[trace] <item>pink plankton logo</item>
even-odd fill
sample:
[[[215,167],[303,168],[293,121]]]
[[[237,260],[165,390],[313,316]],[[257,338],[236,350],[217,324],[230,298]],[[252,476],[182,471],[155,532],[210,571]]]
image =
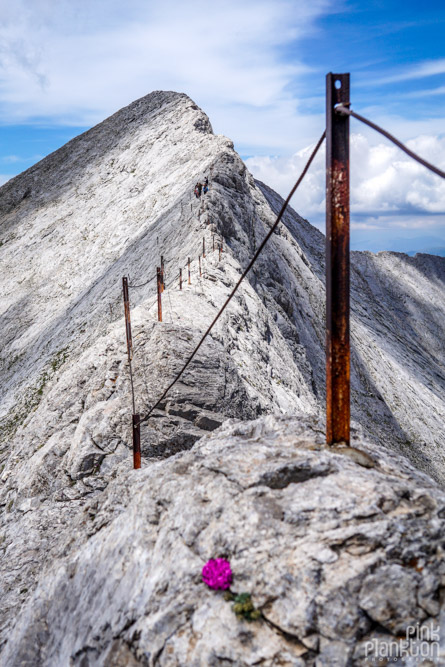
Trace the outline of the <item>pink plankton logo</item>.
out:
[[[440,664],[436,661],[440,658],[440,629],[439,625],[435,626],[433,622],[433,624],[424,625],[408,626],[406,630],[406,639],[384,638],[386,637],[375,638],[365,643],[365,656],[377,664],[379,663],[388,664],[392,661],[397,662],[402,659],[406,658],[410,658],[410,664],[422,664],[426,660],[430,661],[434,664]]]

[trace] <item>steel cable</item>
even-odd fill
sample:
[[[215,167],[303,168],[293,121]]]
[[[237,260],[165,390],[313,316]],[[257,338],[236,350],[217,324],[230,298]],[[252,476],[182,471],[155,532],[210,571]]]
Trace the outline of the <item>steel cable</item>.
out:
[[[175,277],[175,278],[171,280],[168,284],[165,284],[165,289],[168,289],[172,285],[179,280],[179,272]]]
[[[277,227],[291,199],[307,172],[313,160],[324,140],[326,135],[326,131],[324,131],[308,160],[304,168],[281,208],[274,223],[258,248],[250,262],[221,308],[182,368],[157,401],[150,409],[146,416],[139,420],[139,424],[146,422],[157,407],[158,407],[172,387],[176,384],[196,355],[204,341],[207,337],[237,291],[240,285],[256,261],[268,241]]]
[[[409,149],[392,135],[388,132],[376,124],[341,104],[340,104],[335,107],[335,112],[341,115],[346,115],[351,116],[359,120],[381,134],[387,138],[413,159],[418,162],[437,175],[445,179],[445,172],[425,160]]]
[[[156,280],[156,276],[153,276],[152,278],[145,282],[141,284],[137,285],[129,284],[128,286],[132,288],[139,288],[147,285],[153,281],[154,280]]]

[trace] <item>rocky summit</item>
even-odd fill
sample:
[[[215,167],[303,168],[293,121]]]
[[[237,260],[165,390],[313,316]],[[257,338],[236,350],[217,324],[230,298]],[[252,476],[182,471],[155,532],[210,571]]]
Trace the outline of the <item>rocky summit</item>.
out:
[[[445,258],[426,255],[351,253],[352,446],[324,446],[324,236],[290,208],[246,280],[184,374],[141,429],[142,469],[132,470],[132,396],[125,335],[121,277],[129,276],[133,347],[132,374],[136,412],[144,416],[179,371],[235,285],[256,248],[273,223],[283,200],[264,184],[254,180],[226,137],[214,135],[208,118],[187,95],[157,91],[128,106],[1,187],[1,385],[0,666],[15,666],[260,665],[372,665],[395,659],[402,666],[445,662],[444,596],[445,590],[444,522],[445,314]],[[234,594],[248,593],[258,617],[254,620],[234,614],[232,603],[202,582],[201,569],[210,558],[230,561]],[[164,257],[163,322],[157,320],[156,270]],[[210,190],[197,199],[192,190],[208,176]]]

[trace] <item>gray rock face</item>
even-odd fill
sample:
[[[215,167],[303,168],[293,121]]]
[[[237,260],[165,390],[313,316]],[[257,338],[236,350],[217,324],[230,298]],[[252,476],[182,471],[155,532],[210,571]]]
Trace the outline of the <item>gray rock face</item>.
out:
[[[69,526],[58,531],[60,558],[43,566],[38,585],[22,610],[3,650],[1,665],[20,665],[248,665],[373,665],[369,647],[381,640],[399,642],[411,625],[438,628],[439,604],[445,585],[445,556],[442,537],[445,526],[445,495],[430,479],[410,466],[403,458],[356,438],[356,449],[323,446],[322,424],[306,418],[266,418],[247,423],[229,422],[216,433],[202,438],[193,449],[134,472],[123,466],[99,499],[90,499]],[[208,558],[228,557],[234,574],[233,591],[251,593],[254,605],[262,611],[263,619],[251,623],[237,618],[221,593],[208,589],[201,581],[201,570]]]
[[[439,423],[444,417],[445,351],[442,332],[445,322],[445,260],[441,257],[421,255],[412,258],[400,253],[382,252],[375,255],[368,252],[352,252],[351,257],[351,409],[353,418],[363,425],[369,437],[406,455],[418,466],[444,483],[444,436]],[[292,210],[285,217],[286,230],[279,232],[289,240],[291,249],[293,238],[299,244],[301,257],[309,264],[312,275],[296,271],[297,261],[289,256],[289,243],[281,243],[278,251],[287,261],[280,277],[285,289],[275,285],[269,290],[277,301],[284,290],[293,305],[287,319],[298,333],[303,332],[300,337],[311,365],[318,396],[324,396],[324,351],[323,325],[324,294],[316,285],[315,276],[322,279],[324,272],[324,237],[295,215]],[[281,207],[282,200],[266,186],[259,184],[275,212]],[[317,330],[318,336],[307,327],[308,320]]]
[[[121,291],[121,276],[130,274],[130,293],[134,348],[133,369],[137,412],[143,415],[175,376],[227,297],[274,218],[282,200],[266,186],[253,180],[227,138],[213,135],[208,118],[186,95],[159,92],[140,99],[0,188],[2,273],[6,285],[1,295],[1,350],[0,545],[1,551],[0,664],[59,665],[234,664],[332,664],[364,659],[366,637],[382,643],[403,632],[406,625],[438,618],[442,582],[439,509],[442,497],[434,483],[406,462],[443,481],[444,364],[443,342],[445,259],[423,255],[411,258],[393,253],[352,253],[352,413],[366,434],[366,445],[355,430],[351,449],[327,452],[323,447],[324,377],[324,236],[291,210],[192,364],[142,430],[143,471],[131,472],[131,397]],[[241,625],[221,597],[201,588],[199,571],[207,557],[229,555],[241,589],[249,588],[268,621]],[[155,270],[164,255],[167,287],[163,295],[163,323],[156,322]],[[250,420],[272,413],[290,416],[241,425],[223,426],[227,418]],[[211,191],[199,201],[192,194],[194,183],[208,174]],[[176,276],[192,257],[192,280],[180,292]],[[204,236],[207,250],[200,277],[196,260]],[[224,242],[222,258],[213,249],[213,237]]]
[[[264,184],[254,182],[228,139],[213,135],[207,116],[186,95],[158,92],[138,100],[0,188],[0,208],[3,212],[1,257],[5,286],[1,297],[2,325],[1,374],[4,456],[16,448],[10,437],[41,407],[41,401],[65,372],[69,377],[89,349],[91,360],[97,342],[103,338],[109,367],[124,370],[122,309],[120,287],[122,275],[129,273],[133,284],[144,285],[131,291],[137,348],[135,363],[138,411],[144,412],[171,378],[224,301],[259,242],[272,223],[282,200]],[[249,277],[189,373],[187,384],[178,385],[165,412],[143,432],[143,450],[146,455],[166,455],[191,445],[206,430],[175,412],[175,404],[189,403],[195,411],[215,412],[215,424],[224,416],[250,418],[267,412],[324,411],[324,236],[290,209]],[[445,352],[442,335],[445,318],[445,259],[423,255],[412,258],[394,253],[352,253],[352,414],[375,442],[388,444],[441,481],[445,474],[442,427],[445,416]],[[164,325],[155,324],[155,269],[164,255],[168,288],[164,298]],[[175,278],[190,256],[192,261],[192,284],[180,293]],[[192,196],[193,184],[205,174],[210,176],[211,190],[200,202]],[[203,263],[204,277],[198,277],[197,257],[205,237],[208,253]],[[214,234],[226,242],[221,263],[212,248]],[[84,391],[78,386],[72,401],[85,401]],[[28,436],[28,430],[17,438],[18,448]]]

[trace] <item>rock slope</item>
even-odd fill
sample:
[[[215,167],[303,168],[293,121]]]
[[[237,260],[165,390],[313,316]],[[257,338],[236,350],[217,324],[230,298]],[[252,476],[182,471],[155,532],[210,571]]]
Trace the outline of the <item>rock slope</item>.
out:
[[[122,275],[130,275],[130,287],[134,350],[133,368],[137,412],[144,413],[177,372],[224,301],[259,242],[273,223],[281,199],[265,185],[254,181],[227,138],[214,135],[207,116],[184,94],[158,92],[138,100],[0,188],[2,218],[0,252],[5,286],[1,298],[1,509],[0,529],[2,600],[0,615],[0,642],[9,667],[14,650],[23,664],[54,664],[54,650],[78,664],[111,664],[113,629],[88,654],[88,641],[69,635],[62,649],[55,625],[53,637],[44,608],[59,616],[60,627],[69,622],[55,602],[61,591],[51,587],[71,561],[86,569],[94,552],[115,589],[119,584],[111,546],[99,546],[102,532],[93,519],[104,505],[129,525],[141,521],[136,512],[144,484],[152,485],[158,470],[169,477],[170,455],[195,457],[181,453],[229,418],[249,420],[265,414],[303,415],[319,426],[307,439],[316,440],[324,405],[324,236],[291,210],[199,354],[165,402],[142,429],[143,471],[131,473],[131,395],[126,353],[121,286]],[[440,490],[405,463],[405,457],[442,483],[445,473],[442,426],[445,415],[443,324],[445,320],[445,259],[421,254],[413,258],[393,253],[352,253],[352,413],[377,451],[385,447],[396,478],[401,465],[413,490],[420,478],[434,497]],[[139,559],[148,588],[156,581],[143,564],[151,555],[133,546],[133,532],[117,547],[123,563]],[[156,322],[155,270],[165,256],[167,288],[163,295],[163,323]],[[115,664],[147,663],[146,644],[129,643],[132,659],[120,641]],[[208,174],[212,189],[200,201],[193,198],[193,185]],[[176,275],[192,258],[192,282],[179,290]],[[37,604],[45,632],[41,641],[31,640],[37,627],[31,617]],[[128,620],[137,601],[131,590],[118,613]],[[178,485],[178,508],[188,506],[189,489]],[[204,237],[207,250],[200,277],[197,262]],[[213,248],[213,238],[224,243],[222,257]],[[104,605],[98,578],[95,604]],[[226,430],[214,440],[223,448]],[[351,638],[329,637],[347,644],[349,653]],[[322,649],[311,647],[310,660]],[[242,511],[236,521],[246,522]],[[285,429],[284,420],[274,424]]]
[[[154,93],[127,107],[2,187],[0,205],[3,214],[1,254],[6,286],[2,295],[2,392],[3,430],[8,440],[22,423],[26,424],[54,383],[92,353],[100,339],[122,341],[121,276],[129,273],[132,283],[143,284],[153,276],[163,254],[170,288],[164,298],[164,326],[155,326],[155,281],[131,291],[139,352],[135,361],[138,407],[142,413],[191,346],[214,315],[271,223],[281,200],[272,190],[253,180],[227,138],[213,135],[208,118],[184,94]],[[321,234],[290,209],[284,225],[274,237],[204,352],[200,373],[192,373],[184,392],[180,390],[167,416],[159,416],[161,429],[150,428],[143,444],[147,454],[179,449],[203,434],[195,419],[203,409],[215,413],[215,423],[224,416],[253,417],[264,412],[324,409],[324,240]],[[388,442],[441,480],[444,474],[441,427],[444,417],[444,351],[443,342],[445,262],[442,258],[423,256],[411,258],[393,253],[353,253],[353,324],[352,415],[377,442]],[[209,251],[215,234],[227,243],[222,262],[207,252],[203,280],[198,278],[196,260],[205,237]],[[172,281],[189,256],[193,259],[193,286],[181,294]],[[192,195],[193,184],[206,173],[211,177],[211,191],[200,203]],[[110,377],[123,379],[122,355],[109,359]],[[158,431],[172,435],[165,444]],[[153,365],[160,376],[151,383]],[[77,388],[72,400],[82,399]]]
[[[445,554],[442,543],[445,526],[445,495],[426,475],[418,472],[401,457],[356,437],[356,448],[326,448],[321,424],[301,416],[297,418],[261,418],[252,422],[229,422],[216,433],[204,437],[193,449],[134,472],[123,466],[100,498],[90,499],[76,519],[56,532],[62,557],[45,565],[39,581],[9,636],[2,658],[3,665],[203,666],[208,665],[322,666],[373,665],[390,645],[393,656],[405,656],[401,639],[417,623],[424,629],[422,651],[437,664],[445,655],[434,638],[438,633],[440,605],[445,589]],[[237,618],[220,592],[211,591],[201,582],[201,570],[207,559],[217,556],[229,558],[234,574],[233,591],[250,593],[263,618],[252,623]],[[412,664],[402,658],[397,664]]]

